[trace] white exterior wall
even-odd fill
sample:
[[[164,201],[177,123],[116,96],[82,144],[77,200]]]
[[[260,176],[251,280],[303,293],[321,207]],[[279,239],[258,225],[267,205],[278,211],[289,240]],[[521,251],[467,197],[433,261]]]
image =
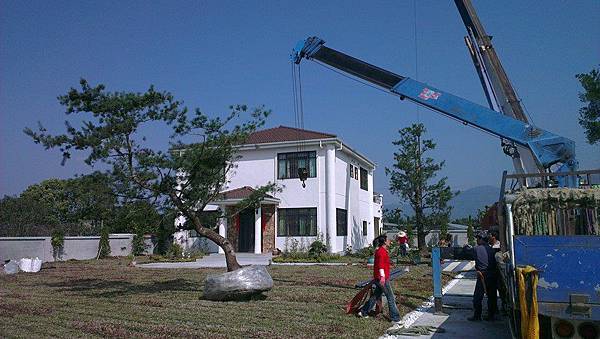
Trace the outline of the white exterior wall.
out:
[[[349,245],[355,250],[368,246],[372,241],[374,237],[373,226],[373,208],[372,195],[373,187],[372,172],[368,170],[369,166],[358,159],[344,152],[338,152],[336,163],[336,208],[346,209],[348,214],[348,237],[340,236],[336,238],[338,249],[343,250]],[[350,165],[358,167],[359,176],[361,167],[369,171],[369,190],[367,191],[360,188],[360,179],[351,178],[350,173]],[[367,221],[368,228],[372,229],[365,235],[363,235],[363,221]]]
[[[279,184],[283,191],[272,195],[281,200],[278,208],[294,208],[317,207],[317,234],[327,239],[328,230],[326,160],[327,150],[333,153],[334,157],[333,182],[333,200],[332,223],[330,230],[333,230],[334,242],[331,247],[334,252],[342,252],[349,243],[355,250],[368,245],[373,241],[373,218],[374,214],[372,169],[365,162],[353,157],[340,144],[326,143],[320,145],[304,145],[301,151],[316,151],[317,178],[308,178],[304,189],[299,179],[277,179],[277,153],[298,152],[297,146],[281,146],[277,147],[261,146],[255,149],[239,151],[240,158],[236,163],[236,168],[228,175],[229,182],[225,190],[231,190],[245,186],[256,187],[272,182]],[[276,235],[275,247],[282,250],[292,245],[292,239],[297,240],[299,248],[307,248],[317,237],[280,237]],[[346,209],[348,213],[349,236],[336,236],[336,226],[335,222],[336,208]],[[369,191],[360,189],[359,180],[350,178],[349,169],[350,162],[354,166],[363,167],[369,171]],[[368,236],[362,236],[362,220],[368,221]]]

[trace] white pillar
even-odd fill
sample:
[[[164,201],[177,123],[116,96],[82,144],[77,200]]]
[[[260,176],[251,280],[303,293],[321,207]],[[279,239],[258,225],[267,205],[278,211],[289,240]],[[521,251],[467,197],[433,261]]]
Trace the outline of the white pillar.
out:
[[[351,185],[353,184],[353,180],[349,174],[349,169],[345,173],[346,178],[346,182],[348,186],[346,190],[347,193],[346,198],[346,209],[347,215],[346,219],[347,229],[348,235],[347,236],[346,247],[354,248],[353,240],[354,236],[354,224],[352,221],[352,215],[353,211],[351,207],[351,191],[352,193]],[[344,247],[343,251],[347,250]]]
[[[227,218],[225,217],[219,219],[219,235],[223,237],[227,238]],[[218,253],[222,254],[225,252],[224,251],[219,245],[218,247]],[[221,211],[225,212],[225,206],[220,206]]]
[[[335,144],[328,145],[326,153],[326,162],[325,166],[326,176],[326,214],[327,234],[327,238],[329,242],[330,249],[332,253],[338,252],[336,244],[336,219],[335,196],[335,160],[336,156],[335,151]]]
[[[259,206],[255,211],[255,225],[254,232],[255,230],[254,243],[254,253],[258,254],[262,253],[262,235],[261,231],[262,227],[262,213],[260,205]]]
[[[367,244],[371,244],[375,237],[374,234],[374,213],[373,208],[374,210],[373,197],[373,170],[368,170],[368,192],[369,198],[368,202],[369,206],[368,212],[367,229]]]

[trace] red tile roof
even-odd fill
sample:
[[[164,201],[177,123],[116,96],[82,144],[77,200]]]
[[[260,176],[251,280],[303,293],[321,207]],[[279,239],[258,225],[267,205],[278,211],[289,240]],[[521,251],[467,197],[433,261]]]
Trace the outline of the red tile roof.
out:
[[[246,140],[245,144],[256,144],[277,142],[306,140],[323,139],[335,138],[336,135],[325,133],[283,126],[272,128],[255,132],[249,135],[248,139]]]
[[[219,198],[223,200],[244,199],[249,197],[249,196],[256,190],[248,186],[244,186],[244,187],[222,192]],[[266,198],[275,198],[269,194],[265,195]]]

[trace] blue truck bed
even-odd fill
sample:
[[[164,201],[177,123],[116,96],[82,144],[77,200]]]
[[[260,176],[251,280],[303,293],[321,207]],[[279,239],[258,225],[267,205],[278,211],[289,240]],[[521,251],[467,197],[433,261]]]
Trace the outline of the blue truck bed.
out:
[[[537,292],[540,314],[565,317],[576,319],[580,318],[596,320],[600,320],[600,236],[515,236],[514,248],[515,252],[515,262],[517,266],[531,265],[539,269],[539,278]],[[570,305],[572,295],[582,295],[589,296],[588,303],[592,308],[588,317],[572,313]]]

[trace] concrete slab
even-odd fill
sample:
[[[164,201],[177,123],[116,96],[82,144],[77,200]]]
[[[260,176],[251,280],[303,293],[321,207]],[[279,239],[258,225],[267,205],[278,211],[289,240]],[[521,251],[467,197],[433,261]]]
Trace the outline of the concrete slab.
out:
[[[476,322],[471,322],[466,319],[472,315],[472,296],[476,281],[476,277],[474,272],[466,272],[459,278],[454,280],[448,284],[450,288],[445,289],[443,296],[444,312],[448,315],[435,315],[432,308],[430,308],[431,304],[425,304],[425,308],[410,313],[403,318],[404,322],[410,327],[419,326],[432,326],[444,328],[445,333],[436,333],[428,335],[416,336],[420,338],[463,338],[467,337],[480,338],[511,339],[511,335],[507,318],[500,316],[497,321],[491,322],[484,321]],[[415,336],[393,336],[385,335],[381,338],[415,338]],[[487,311],[486,306],[486,298],[483,302],[484,315]]]
[[[442,265],[442,270],[445,272],[455,272],[474,271],[475,269],[475,261],[457,260],[451,260],[445,259],[443,264]]]
[[[169,268],[226,268],[225,254],[211,254],[192,262],[175,262],[140,264],[136,266],[146,268],[158,268],[162,269]],[[254,265],[267,266],[271,264],[272,255],[270,254],[236,253],[237,259],[240,265],[244,266],[249,265]]]

